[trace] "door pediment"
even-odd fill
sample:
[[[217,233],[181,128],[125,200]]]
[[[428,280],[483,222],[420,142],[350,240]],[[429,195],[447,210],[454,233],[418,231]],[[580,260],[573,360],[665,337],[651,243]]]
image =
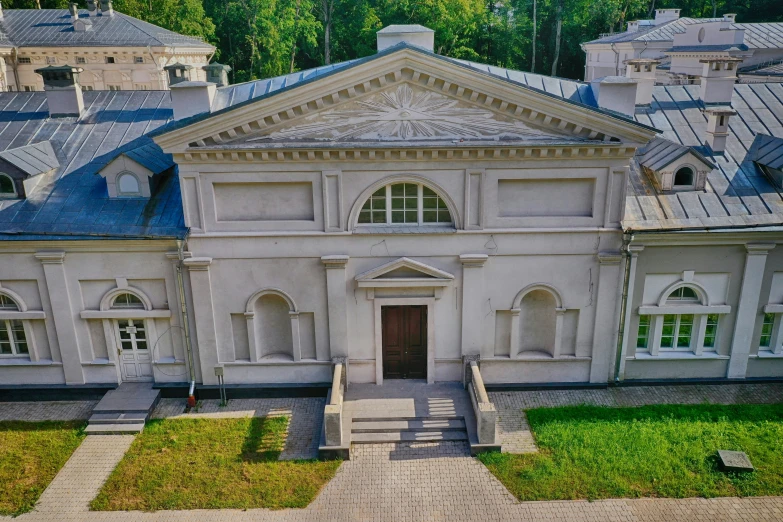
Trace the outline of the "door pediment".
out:
[[[431,266],[408,258],[403,257],[356,276],[356,280],[359,287],[369,288],[438,287],[448,286],[454,281],[454,275]]]
[[[168,153],[228,149],[232,151],[289,147],[296,143],[384,141],[411,142],[443,141],[510,138],[515,141],[554,141],[565,144],[589,141],[645,143],[656,134],[652,129],[616,116],[495,76],[462,66],[448,59],[409,47],[404,47],[389,53],[383,53],[310,81],[305,81],[256,99],[203,116],[154,136],[155,141]]]

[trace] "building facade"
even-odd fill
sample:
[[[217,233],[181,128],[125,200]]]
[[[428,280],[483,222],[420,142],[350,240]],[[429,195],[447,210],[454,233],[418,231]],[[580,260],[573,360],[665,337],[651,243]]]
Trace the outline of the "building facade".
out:
[[[34,70],[48,66],[73,66],[82,68],[81,85],[84,90],[165,90],[169,88],[169,77],[164,67],[181,64],[191,68],[191,79],[202,81],[207,79],[202,67],[207,65],[215,50],[213,46],[195,38],[180,35],[115,11],[109,1],[98,6],[92,1],[90,9],[80,10],[75,7],[70,10],[12,9],[0,10],[0,58],[0,91],[42,91],[44,87],[42,79]]]
[[[484,381],[491,384],[550,383],[605,383],[617,380],[734,379],[782,376],[783,253],[783,199],[775,184],[783,159],[783,88],[779,84],[733,85],[724,104],[703,104],[700,86],[649,87],[650,101],[636,105],[645,83],[617,77],[588,84],[507,70],[435,55],[429,29],[391,27],[379,33],[379,51],[375,56],[276,78],[218,88],[206,82],[182,82],[169,92],[85,93],[81,118],[44,118],[0,130],[5,196],[0,202],[0,313],[9,341],[0,340],[0,384],[70,385],[134,381],[215,384],[217,367],[229,385],[309,384],[331,382],[333,359],[348,360],[348,381],[381,383],[390,378],[461,381],[466,361],[479,359]],[[81,93],[76,74],[53,91],[0,95],[17,107],[46,105],[53,115],[62,96]],[[126,106],[122,116],[108,107]]]

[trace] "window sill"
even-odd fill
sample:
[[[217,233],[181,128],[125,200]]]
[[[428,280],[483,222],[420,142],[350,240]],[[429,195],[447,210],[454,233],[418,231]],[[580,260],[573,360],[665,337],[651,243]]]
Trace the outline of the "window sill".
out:
[[[767,350],[759,350],[758,354],[750,355],[749,358],[768,359],[783,359],[783,353],[775,353],[771,351]]]
[[[353,233],[365,235],[371,234],[375,235],[382,234],[452,234],[457,232],[455,226],[430,226],[424,225],[420,226],[416,225],[385,225],[363,226],[359,225],[353,229]]]
[[[47,359],[46,360],[32,361],[27,357],[5,356],[0,359],[0,367],[5,366],[62,366],[61,362],[54,361]]]
[[[626,360],[650,361],[673,360],[681,361],[684,360],[727,360],[731,358],[727,355],[721,355],[714,352],[704,352],[700,355],[696,355],[692,352],[681,351],[683,352],[663,352],[656,356],[652,355],[647,352],[639,352],[634,356],[627,357]]]

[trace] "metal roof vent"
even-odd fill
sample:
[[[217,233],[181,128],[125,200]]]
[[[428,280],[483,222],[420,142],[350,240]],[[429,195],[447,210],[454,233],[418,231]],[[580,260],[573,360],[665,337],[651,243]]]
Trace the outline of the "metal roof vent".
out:
[[[230,66],[218,63],[217,61],[212,63],[202,67],[202,68],[206,73],[206,78],[207,82],[214,83],[219,87],[221,87],[229,85],[228,77],[228,73],[232,70]]]
[[[434,50],[434,31],[421,25],[390,25],[377,32],[377,50],[378,52],[403,42],[420,47],[431,52]]]
[[[112,0],[100,0],[101,11],[100,16],[113,16],[114,12],[113,9]]]
[[[169,81],[169,86],[175,85],[182,82],[191,81],[191,71],[194,66],[178,63],[165,66],[163,69],[167,72]]]
[[[82,90],[79,81],[79,73],[83,72],[82,68],[66,65],[62,66],[50,66],[34,70],[43,77],[44,87],[46,93],[49,112],[51,117],[62,116],[80,116],[84,109]]]
[[[86,0],[87,2],[87,7],[89,15],[90,16],[96,16],[98,15],[98,11],[97,0]]]
[[[73,20],[75,20],[79,18],[78,8],[78,4],[75,2],[70,2],[69,5],[68,9],[71,16]]]

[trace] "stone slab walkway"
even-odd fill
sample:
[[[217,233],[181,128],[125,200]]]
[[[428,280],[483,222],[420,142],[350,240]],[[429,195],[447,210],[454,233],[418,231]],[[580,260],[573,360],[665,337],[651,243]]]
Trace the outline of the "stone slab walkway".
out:
[[[98,401],[57,401],[35,402],[0,402],[0,421],[26,421],[30,422],[41,421],[60,421],[85,420],[89,418]]]

